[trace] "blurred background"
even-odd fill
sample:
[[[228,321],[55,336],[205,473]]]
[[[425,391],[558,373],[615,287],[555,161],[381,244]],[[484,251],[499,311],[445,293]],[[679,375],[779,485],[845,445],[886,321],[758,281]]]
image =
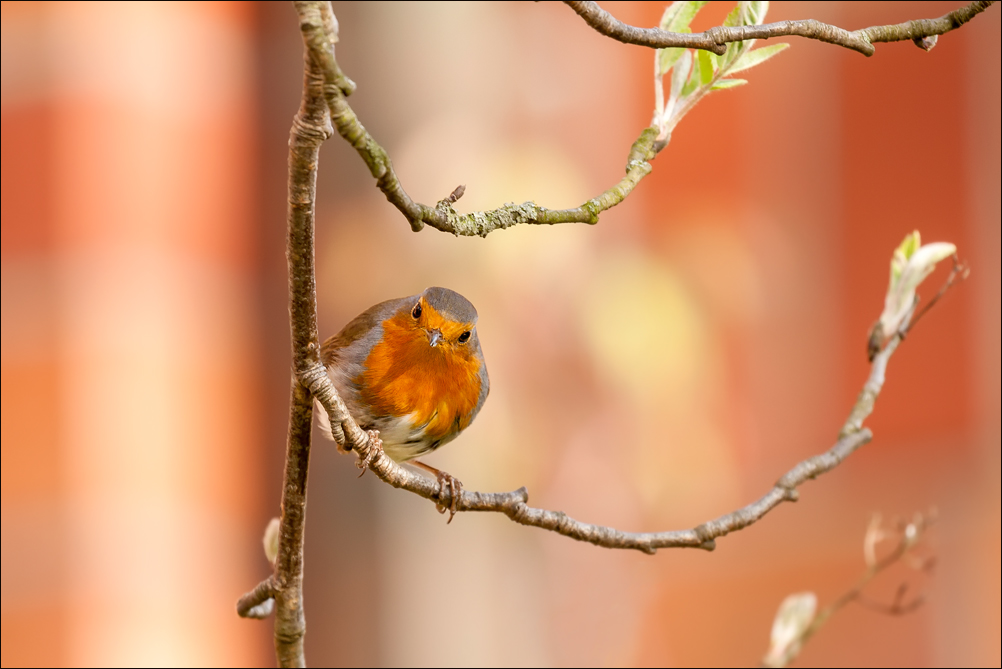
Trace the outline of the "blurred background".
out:
[[[758,498],[795,462],[830,447],[867,374],[865,338],[882,307],[892,249],[914,228],[928,241],[954,241],[973,273],[926,317],[895,355],[872,420],[875,441],[752,528],[718,541],[717,551],[612,552],[485,515],[461,515],[450,525],[425,501],[363,476],[326,441],[314,448],[310,477],[305,589],[308,662],[339,665],[746,665],[764,654],[775,609],[791,591],[814,590],[824,606],[863,572],[862,539],[873,512],[890,519],[937,507],[941,518],[928,541],[938,565],[931,577],[896,569],[874,582],[870,598],[888,602],[902,581],[928,602],[910,616],[890,617],[851,604],[808,644],[801,665],[999,665],[1000,657],[1000,10],[995,6],[924,53],[909,43],[880,45],[874,58],[805,39],[748,75],[749,86],[711,95],[683,121],[647,179],[597,226],[522,227],[471,240],[409,229],[348,145],[336,137],[322,148],[317,213],[319,318],[324,338],[371,304],[440,284],[460,291],[477,306],[493,392],[473,427],[429,460],[479,491],[529,487],[532,504],[634,531],[688,528]],[[237,619],[234,602],[270,571],[259,542],[268,519],[278,514],[291,373],[284,240],[288,131],[302,91],[302,48],[294,10],[289,3],[2,3],[2,665],[273,665],[272,623]],[[387,148],[410,195],[431,204],[466,183],[461,212],[531,199],[552,208],[575,206],[619,180],[630,145],[652,116],[652,52],[599,37],[565,6],[554,3],[334,3],[342,32],[337,59],[360,87],[350,101],[369,130]],[[815,18],[849,28],[942,15],[959,3],[773,4],[768,19]],[[609,11],[633,25],[656,25],[663,3],[607,3]],[[730,8],[706,7],[693,28],[715,26]],[[942,267],[922,289],[928,298],[946,275]]]

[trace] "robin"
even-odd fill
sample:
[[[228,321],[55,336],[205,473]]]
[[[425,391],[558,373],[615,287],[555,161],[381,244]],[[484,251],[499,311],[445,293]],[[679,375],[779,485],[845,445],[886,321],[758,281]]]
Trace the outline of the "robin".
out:
[[[476,417],[489,394],[489,380],[476,329],[477,311],[466,298],[448,288],[430,287],[418,295],[385,301],[367,309],[321,346],[321,357],[330,377],[352,416],[364,430],[378,430],[384,452],[396,462],[402,463],[431,452],[458,436]],[[450,489],[450,523],[456,510],[461,483],[450,475],[426,464],[414,461],[419,466],[437,476],[443,490]],[[333,439],[326,411],[317,411],[321,428],[327,437]]]

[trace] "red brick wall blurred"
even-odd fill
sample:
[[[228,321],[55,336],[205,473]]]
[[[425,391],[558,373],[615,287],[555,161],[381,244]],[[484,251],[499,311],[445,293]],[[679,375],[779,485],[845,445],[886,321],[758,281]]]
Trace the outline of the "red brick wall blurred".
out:
[[[3,548],[2,663],[12,665],[260,663],[269,657],[251,628],[221,607],[257,576],[257,554],[245,549],[259,534],[252,492],[260,477],[258,437],[255,429],[258,395],[256,279],[256,221],[252,198],[256,171],[255,108],[251,9],[245,4],[163,5],[125,4],[84,5],[4,2],[3,6],[2,209],[3,314]]]

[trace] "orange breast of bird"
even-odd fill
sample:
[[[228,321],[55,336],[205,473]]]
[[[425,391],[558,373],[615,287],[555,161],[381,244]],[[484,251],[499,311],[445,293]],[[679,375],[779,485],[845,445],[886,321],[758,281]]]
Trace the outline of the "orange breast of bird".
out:
[[[483,361],[474,351],[449,345],[430,346],[426,333],[416,326],[406,310],[382,322],[383,332],[381,340],[373,346],[365,362],[362,378],[356,379],[362,399],[376,416],[411,417],[412,429],[423,429],[423,438],[430,440],[443,440],[454,436],[467,427],[472,419],[481,392],[480,369]],[[453,329],[464,326],[443,321],[439,325],[447,340],[454,336]]]

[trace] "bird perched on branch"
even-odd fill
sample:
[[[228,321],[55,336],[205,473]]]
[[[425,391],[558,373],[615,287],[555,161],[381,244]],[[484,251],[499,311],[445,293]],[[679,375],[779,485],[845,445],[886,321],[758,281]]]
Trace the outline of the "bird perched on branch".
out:
[[[378,430],[384,452],[396,462],[402,463],[431,452],[453,439],[471,423],[483,405],[489,392],[489,380],[476,329],[478,315],[473,305],[463,296],[447,288],[431,287],[420,294],[379,303],[356,317],[321,346],[321,357],[336,388],[352,416],[363,429]],[[449,487],[450,523],[456,509],[462,483],[450,475],[426,464],[412,462],[437,476],[443,493]],[[321,428],[327,437],[333,439],[327,413],[322,409],[317,412]],[[440,513],[445,511],[445,505],[439,504]]]

